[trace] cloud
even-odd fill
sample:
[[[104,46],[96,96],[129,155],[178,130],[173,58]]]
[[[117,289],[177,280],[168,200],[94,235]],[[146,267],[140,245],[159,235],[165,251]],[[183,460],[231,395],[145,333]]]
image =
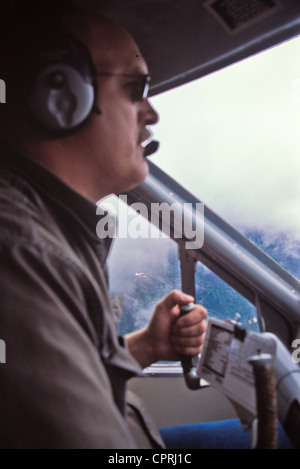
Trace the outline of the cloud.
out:
[[[218,214],[238,228],[248,225],[263,229],[288,232],[293,237],[300,239],[300,141],[298,136],[300,127],[300,99],[295,99],[298,81],[300,86],[300,37],[278,47],[227,68],[217,73],[154,98],[153,103],[161,116],[160,122],[155,130],[155,137],[161,141],[161,150],[151,159],[185,186]]]

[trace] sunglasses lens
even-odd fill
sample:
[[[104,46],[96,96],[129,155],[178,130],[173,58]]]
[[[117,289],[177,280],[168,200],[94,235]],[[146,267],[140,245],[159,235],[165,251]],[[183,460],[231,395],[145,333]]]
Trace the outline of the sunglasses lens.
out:
[[[134,102],[138,101],[142,101],[148,97],[148,94],[150,85],[151,77],[148,75],[140,75],[126,74],[122,74],[106,72],[98,72],[98,75],[113,76],[118,76],[128,78],[135,78],[134,82],[130,83],[131,87],[131,91],[132,99]]]
[[[144,79],[143,90],[142,99],[146,99],[148,96],[149,89],[150,85],[150,80],[152,79],[148,76],[143,77]]]

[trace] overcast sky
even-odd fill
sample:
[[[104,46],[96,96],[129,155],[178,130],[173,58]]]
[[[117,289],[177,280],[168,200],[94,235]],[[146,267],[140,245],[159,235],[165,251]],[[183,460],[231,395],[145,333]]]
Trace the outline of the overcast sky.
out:
[[[152,156],[152,161],[159,165],[196,195],[217,213],[238,228],[249,227],[264,228],[271,232],[284,231],[290,233],[295,240],[300,238],[300,37],[192,83],[152,98],[152,102],[160,115],[160,123],[153,128],[155,137],[162,143],[159,152]]]

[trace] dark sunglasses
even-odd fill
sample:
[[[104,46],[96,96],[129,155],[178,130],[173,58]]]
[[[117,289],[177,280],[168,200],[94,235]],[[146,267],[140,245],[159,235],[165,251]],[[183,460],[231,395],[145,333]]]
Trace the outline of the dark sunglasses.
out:
[[[98,72],[97,75],[112,76],[118,76],[128,78],[132,78],[135,80],[131,83],[132,97],[132,101],[142,101],[148,97],[149,88],[151,79],[151,76],[147,74],[123,74],[104,72]]]

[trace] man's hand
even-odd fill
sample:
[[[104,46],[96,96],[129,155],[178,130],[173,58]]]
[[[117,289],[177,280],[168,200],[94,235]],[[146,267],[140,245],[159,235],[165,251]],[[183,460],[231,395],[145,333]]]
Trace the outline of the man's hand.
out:
[[[194,301],[194,298],[185,294],[178,290],[174,290],[161,300],[157,305],[150,321],[146,328],[128,335],[127,340],[129,350],[143,368],[160,360],[175,361],[180,359],[179,354],[190,355],[197,355],[201,350],[202,345],[204,341],[204,334],[206,330],[206,323],[207,311],[202,305],[196,305],[192,311],[185,315],[179,318],[181,305],[186,305]]]

